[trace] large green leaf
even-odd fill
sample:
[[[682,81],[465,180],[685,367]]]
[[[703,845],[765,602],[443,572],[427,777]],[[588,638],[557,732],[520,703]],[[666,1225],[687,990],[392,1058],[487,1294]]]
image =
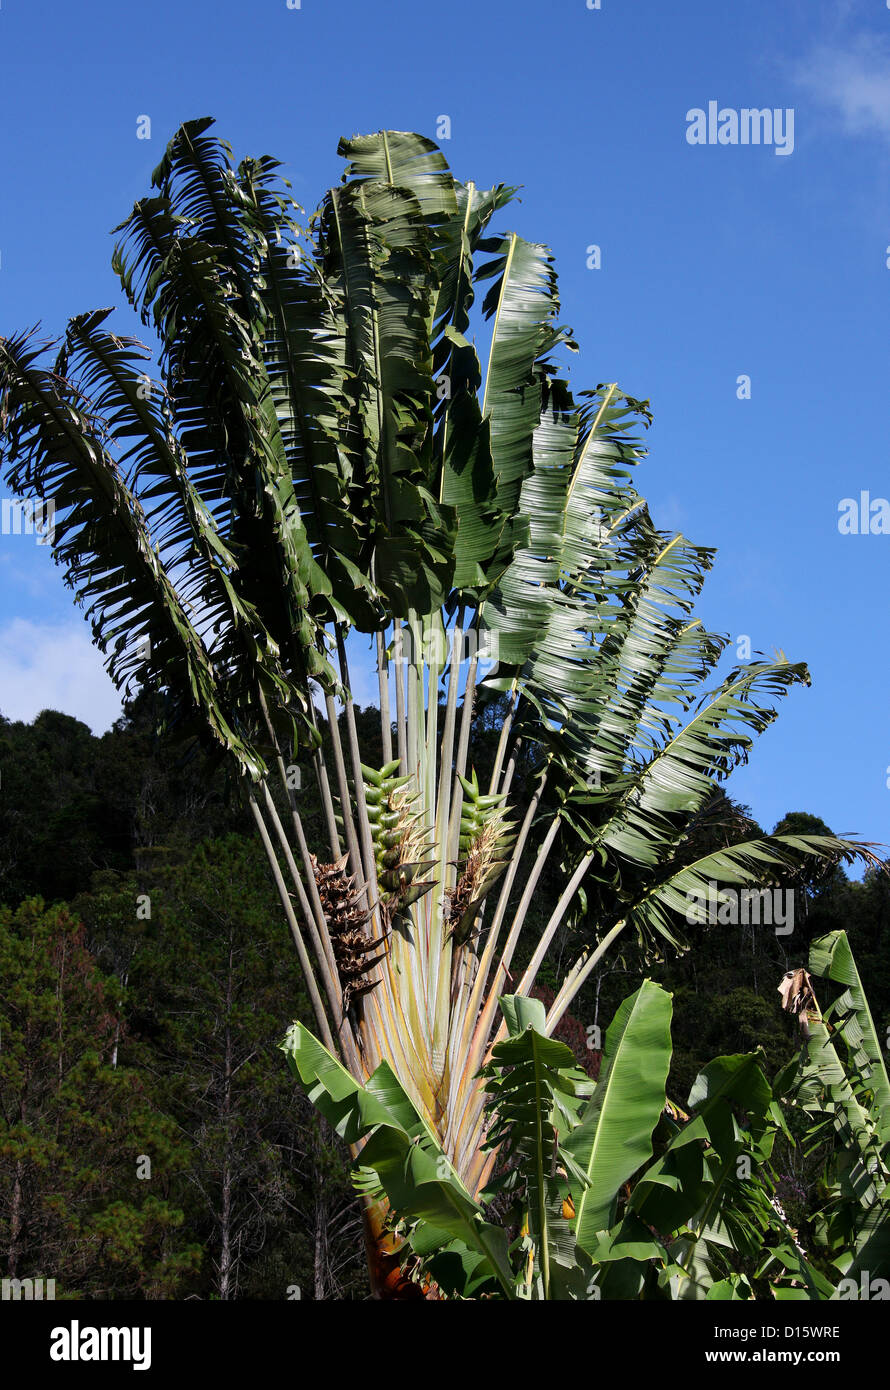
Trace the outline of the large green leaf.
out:
[[[812,972],[847,986],[841,996],[825,1011],[824,1021],[810,1022],[808,1040],[796,1058],[782,1071],[775,1084],[787,1103],[803,1112],[809,1122],[805,1142],[810,1148],[832,1141],[824,1185],[826,1198],[817,1216],[821,1240],[839,1270],[855,1281],[864,1270],[876,1277],[890,1275],[890,1168],[887,1151],[887,1076],[877,1036],[846,933],[837,930],[812,943],[809,965]]]
[[[630,1205],[635,1212],[665,1236],[695,1221],[697,1213],[713,1214],[713,1173],[705,1159],[706,1146],[723,1146],[723,1162],[737,1158],[739,1137],[732,1125],[735,1112],[748,1115],[748,1133],[753,1139],[765,1133],[773,1093],[762,1071],[762,1056],[756,1053],[719,1057],[705,1067],[696,1079],[688,1101],[693,1115],[688,1123],[678,1127],[662,1153],[647,1168],[634,1187]]]
[[[453,514],[434,497],[432,442],[434,392],[429,334],[432,311],[431,239],[415,197],[406,190],[382,182],[358,181],[330,191],[323,210],[318,247],[324,274],[337,299],[339,329],[346,341],[346,363],[354,379],[356,437],[352,440],[357,482],[369,520],[373,550],[374,578],[394,613],[404,619],[412,609],[425,615],[440,607],[450,589],[453,570]]]
[[[849,1054],[850,1062],[873,1095],[873,1117],[876,1130],[884,1144],[890,1143],[890,1086],[883,1049],[872,1017],[846,932],[839,929],[813,942],[810,947],[809,968],[812,974],[822,976],[845,986],[844,992],[832,1005],[826,1016],[841,1033]]]
[[[569,1047],[545,1035],[545,1011],[542,1002],[508,995],[500,1001],[511,1037],[493,1047],[491,1061],[483,1070],[491,1118],[486,1147],[496,1148],[507,1175],[489,1185],[488,1194],[502,1190],[519,1192],[526,1217],[527,1235],[535,1287],[540,1298],[550,1299],[553,1264],[569,1268],[575,1265],[574,1235],[569,1222],[561,1214],[563,1196],[567,1194],[567,1178],[561,1185],[555,1170],[559,1160],[568,1161],[558,1142],[557,1122],[560,1096],[575,1097],[578,1072],[574,1057]],[[585,1181],[582,1172],[575,1173],[576,1185]]]
[[[400,1219],[423,1223],[474,1250],[509,1297],[513,1287],[505,1232],[483,1220],[481,1207],[469,1196],[426,1122],[418,1114],[387,1062],[383,1061],[362,1087],[304,1026],[294,1022],[281,1046],[292,1069],[307,1090],[313,1103],[349,1145],[361,1143],[361,1169],[366,1180],[371,1173]]]
[[[144,687],[171,691],[180,707],[199,711],[202,727],[253,776],[265,771],[261,755],[238,729],[224,683],[178,590],[154,545],[143,510],[106,448],[104,431],[83,396],[57,373],[44,371],[37,363],[42,351],[25,338],[0,340],[0,393],[6,422],[0,455],[8,483],[18,494],[52,499],[55,509],[53,550],[79,603],[85,606],[96,643],[105,654],[108,672],[126,695]],[[86,333],[91,325],[78,325]]]
[[[543,399],[543,386],[550,369],[545,355],[568,337],[554,325],[559,306],[552,252],[545,246],[527,242],[514,233],[502,241],[494,258],[476,271],[476,280],[495,278],[483,302],[483,314],[494,319],[483,389],[482,416],[488,421],[491,453],[497,489],[497,507],[505,522],[501,543],[494,561],[489,566],[489,578],[496,577],[518,544],[523,544],[528,532],[528,514],[519,507],[522,482],[532,472],[534,435],[539,423]]]
[[[808,862],[820,861],[831,864],[863,858],[870,862],[876,860],[871,847],[832,836],[775,835],[739,842],[709,853],[677,869],[669,867],[665,874],[642,879],[628,902],[616,906],[643,941],[658,934],[680,947],[684,945],[687,926],[707,923],[712,912],[714,922],[726,905],[721,897],[722,885],[736,885],[742,889],[793,881]]]
[[[124,233],[113,260],[129,295],[146,322],[150,312],[162,343],[161,360],[177,435],[189,463],[193,484],[213,508],[217,523],[239,565],[239,587],[245,601],[263,609],[264,623],[302,686],[313,676],[327,688],[336,689],[336,676],[322,652],[314,607],[330,595],[331,582],[313,553],[288,465],[287,453],[261,348],[262,325],[267,315],[259,290],[262,237],[250,205],[235,177],[227,145],[205,133],[209,120],[187,123],[174,137],[154,175],[161,196],[138,203],[120,230]],[[291,703],[306,710],[306,694],[294,688]]]
[[[577,1216],[577,1242],[592,1254],[599,1233],[613,1225],[616,1199],[621,1186],[652,1156],[652,1135],[665,1104],[665,1085],[671,1059],[671,996],[648,979],[633,996],[623,1002],[608,1029],[598,1083],[576,1129],[563,1143],[585,1174],[588,1186],[573,1191]]]
[[[713,1283],[732,1273],[732,1262],[741,1255],[753,1260],[761,1249],[764,1231],[776,1219],[763,1173],[771,1152],[775,1124],[771,1110],[774,1096],[761,1068],[760,1053],[715,1058],[697,1077],[688,1100],[692,1119],[675,1129],[663,1152],[648,1166],[635,1185],[629,1204],[632,1213],[665,1240],[663,1274],[674,1297],[682,1300],[706,1298]],[[609,1290],[611,1274],[603,1286]]]
[[[238,187],[250,205],[259,245],[258,293],[262,302],[261,349],[294,490],[313,553],[331,584],[331,593],[318,601],[319,612],[326,615],[329,603],[338,618],[355,621],[369,631],[376,621],[375,589],[366,571],[360,508],[356,498],[350,457],[344,445],[349,423],[349,376],[345,361],[345,344],[339,335],[331,298],[315,263],[300,240],[302,229],[296,218],[299,209],[282,194],[274,175],[275,161],[246,159],[238,168]]]

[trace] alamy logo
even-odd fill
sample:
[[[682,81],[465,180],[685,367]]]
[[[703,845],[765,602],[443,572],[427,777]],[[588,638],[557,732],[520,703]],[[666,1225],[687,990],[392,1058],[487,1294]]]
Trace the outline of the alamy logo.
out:
[[[687,905],[685,919],[688,924],[753,925],[774,926],[777,937],[793,933],[794,917],[794,889],[718,889],[717,882],[709,882],[707,894],[686,893]]]
[[[885,1301],[890,1300],[890,1283],[882,1278],[872,1279],[868,1270],[862,1270],[858,1284],[854,1278],[845,1278],[840,1281],[837,1287],[837,1296],[839,1300],[856,1301]]]
[[[775,155],[788,156],[794,151],[794,108],[719,108],[718,101],[709,101],[707,109],[693,108],[687,112],[686,141],[691,145],[773,145]]]
[[[499,633],[486,628],[477,633],[475,629],[462,633],[459,644],[455,642],[455,633],[451,631],[427,629],[416,637],[409,627],[402,631],[401,662],[406,665],[424,662],[429,665],[436,664],[443,667],[454,660],[461,664],[474,658],[484,664],[498,664]]]
[[[151,1365],[151,1328],[81,1327],[79,1321],[73,1319],[68,1327],[60,1326],[53,1328],[51,1333],[50,1358],[55,1361],[131,1361],[135,1371],[148,1370]]]
[[[53,544],[55,530],[55,504],[53,500],[4,498],[0,502],[0,532],[4,535],[37,535],[37,544]]]
[[[55,1279],[33,1279],[3,1278],[0,1287],[0,1297],[4,1301],[38,1301],[55,1299]],[[44,1281],[46,1287],[44,1293]]]
[[[862,490],[857,498],[843,498],[838,504],[838,531],[843,535],[890,534],[890,501],[881,497],[872,498],[868,490]]]

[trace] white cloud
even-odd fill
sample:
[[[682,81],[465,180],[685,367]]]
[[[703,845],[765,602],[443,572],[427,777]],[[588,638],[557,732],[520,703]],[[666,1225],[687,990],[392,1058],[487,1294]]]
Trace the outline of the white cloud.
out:
[[[795,66],[793,75],[798,85],[820,104],[839,116],[844,133],[859,135],[876,135],[890,140],[890,44],[883,38],[864,34],[848,41],[845,45],[819,46]]]
[[[121,713],[120,700],[116,689],[103,667],[101,655],[91,642],[88,628],[84,622],[51,624],[16,618],[0,626],[0,712],[8,719],[30,721],[44,709],[58,710],[81,720],[96,734],[104,733]]]

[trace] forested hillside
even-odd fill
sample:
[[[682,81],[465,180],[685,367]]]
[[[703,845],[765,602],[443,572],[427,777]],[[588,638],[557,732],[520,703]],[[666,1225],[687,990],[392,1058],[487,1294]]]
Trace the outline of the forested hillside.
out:
[[[291,1078],[277,1046],[293,1017],[309,1017],[302,980],[269,871],[238,794],[206,757],[154,739],[149,710],[137,706],[101,739],[69,716],[46,710],[30,725],[0,720],[0,1245],[9,1276],[56,1277],[57,1297],[314,1299],[367,1297],[367,1275],[346,1153]],[[796,1027],[781,1010],[776,987],[784,971],[805,961],[809,941],[839,926],[849,932],[880,1034],[890,1025],[890,892],[885,877],[870,873],[859,883],[836,871],[795,888],[793,932],[777,935],[773,926],[718,924],[697,933],[694,953],[647,964],[633,945],[605,957],[557,1033],[595,1075],[599,1035],[620,1001],[648,974],[674,993],[674,1047],[668,1092],[681,1106],[700,1067],[717,1055],[763,1047],[771,1076],[799,1045]],[[703,815],[683,851],[686,858],[759,831],[747,809],[722,797]],[[804,1222],[821,1159],[779,1156],[780,1194],[791,1217]],[[529,920],[529,941],[549,916],[562,885],[559,865],[546,868]],[[472,745],[492,761],[502,714],[497,700],[478,712]],[[303,769],[298,794],[310,844],[322,842],[321,813],[308,767]],[[570,958],[578,920],[560,929],[541,977],[544,994]],[[363,748],[373,760],[380,716],[371,708],[356,714]],[[780,829],[817,834],[827,829],[817,818],[795,810]],[[527,963],[520,949],[513,973]]]

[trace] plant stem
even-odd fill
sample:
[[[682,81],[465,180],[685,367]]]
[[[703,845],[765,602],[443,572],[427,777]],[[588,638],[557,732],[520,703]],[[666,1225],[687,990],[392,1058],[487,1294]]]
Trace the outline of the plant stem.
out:
[[[552,1004],[546,1020],[546,1031],[549,1037],[594,967],[614,940],[625,927],[627,921],[623,919],[610,929],[602,941],[591,954],[583,953],[566,977],[560,990]]]
[[[560,817],[557,813],[553,818],[538,852],[535,862],[516,911],[492,987],[493,993],[499,989],[501,981],[497,978],[498,974],[502,976],[507,975],[526,915],[560,827]]]
[[[396,707],[397,740],[400,765],[400,775],[405,776],[408,770],[406,714],[405,705],[405,680],[402,623],[397,617],[394,621],[394,638],[393,642]]]
[[[377,631],[376,636],[377,670],[379,690],[383,763],[392,762],[392,735],[389,692],[389,665],[383,633]]]
[[[329,728],[331,736],[340,805],[351,872],[355,875],[359,883],[366,882],[352,812],[351,801],[335,703],[331,694],[325,691],[325,701]],[[367,908],[368,901],[366,893],[362,898]]]
[[[302,972],[305,978],[317,1024],[322,1039],[331,1052],[337,1055],[337,1051],[312,968],[280,867],[252,788],[249,792],[249,802],[273,875],[282,905],[295,943]]]
[[[306,878],[310,888],[308,896],[268,787],[263,783],[267,811],[277,835],[296,891],[301,910],[307,923],[333,1017],[338,1020],[337,1033],[344,1045],[343,1049],[347,1064],[357,1076],[361,1075],[360,1062],[355,1038],[351,1026],[343,1008],[342,992],[327,926],[310,863]]]
[[[590,852],[581,861],[565,888],[543,932],[529,964],[514,994],[527,996],[534,983],[539,968],[554,936],[564,918],[566,911],[594,857],[594,853]],[[506,1035],[506,1024],[504,1023],[499,1031],[496,1042]]]
[[[415,613],[412,609],[409,614],[408,627],[410,646],[409,660],[407,662],[407,744],[408,772],[417,782],[420,762],[420,728],[423,712],[422,669],[422,655],[420,635],[417,626]],[[418,780],[416,789],[422,790]],[[418,696],[418,684],[421,688]]]
[[[475,648],[469,662],[467,680],[462,704],[460,728],[454,775],[446,855],[448,862],[458,858],[463,791],[458,774],[466,776],[467,761],[471,728],[474,709],[477,665],[477,652]],[[476,631],[478,627],[478,611],[469,630]]]
[[[313,751],[313,760],[325,818],[327,831],[332,857],[335,861],[341,857],[341,849],[331,788],[322,743]],[[310,689],[309,716],[314,730],[319,733],[317,715]]]
[[[517,703],[518,678],[514,678],[510,691],[510,707],[502,725],[493,769],[490,781],[489,790],[489,795],[497,793],[504,758]]]
[[[463,1104],[458,1107],[456,1134],[465,1129],[466,1118],[475,1111],[481,1114],[480,1099],[472,1083],[488,1053],[488,1038],[492,1027],[498,1000],[526,912],[555,839],[559,824],[559,817],[555,815],[547,834],[539,849],[533,869],[519,904],[501,959],[498,963],[489,993],[476,1018],[481,992],[474,987],[466,1017],[468,1023],[472,1030],[458,1086],[458,1095],[463,1097]],[[505,883],[496,921],[499,928],[506,904],[505,893],[508,887]],[[515,854],[511,868],[518,867],[519,854]],[[464,1136],[464,1150],[469,1143],[469,1136]],[[476,985],[483,974],[481,965]],[[461,1154],[456,1160],[460,1172]],[[490,936],[494,936],[495,926],[494,922]],[[472,1128],[475,1133],[476,1124],[475,1119]]]
[[[336,636],[341,673],[344,686],[345,706],[348,739],[354,780],[361,858],[364,866],[363,879],[366,886],[368,898],[368,909],[372,914],[378,937],[383,935],[378,898],[376,864],[364,785],[353,703],[349,681],[349,673],[342,628],[338,623],[336,630]]]
[[[453,632],[450,659],[449,683],[439,762],[439,777],[438,800],[436,812],[436,841],[438,857],[438,879],[442,892],[456,881],[456,865],[448,863],[448,846],[450,819],[450,796],[452,788],[452,771],[460,661],[460,651],[463,641],[463,623],[465,607],[461,602]]]
[[[546,768],[528,807],[514,847],[498,900],[495,916],[490,926],[469,1003],[469,1012],[471,1019],[479,1008],[509,900],[535,816],[545,789],[548,773]]]
[[[505,796],[509,793],[516,767],[518,753],[522,743],[522,739],[517,739],[514,744],[510,757],[505,770],[500,790]]]

